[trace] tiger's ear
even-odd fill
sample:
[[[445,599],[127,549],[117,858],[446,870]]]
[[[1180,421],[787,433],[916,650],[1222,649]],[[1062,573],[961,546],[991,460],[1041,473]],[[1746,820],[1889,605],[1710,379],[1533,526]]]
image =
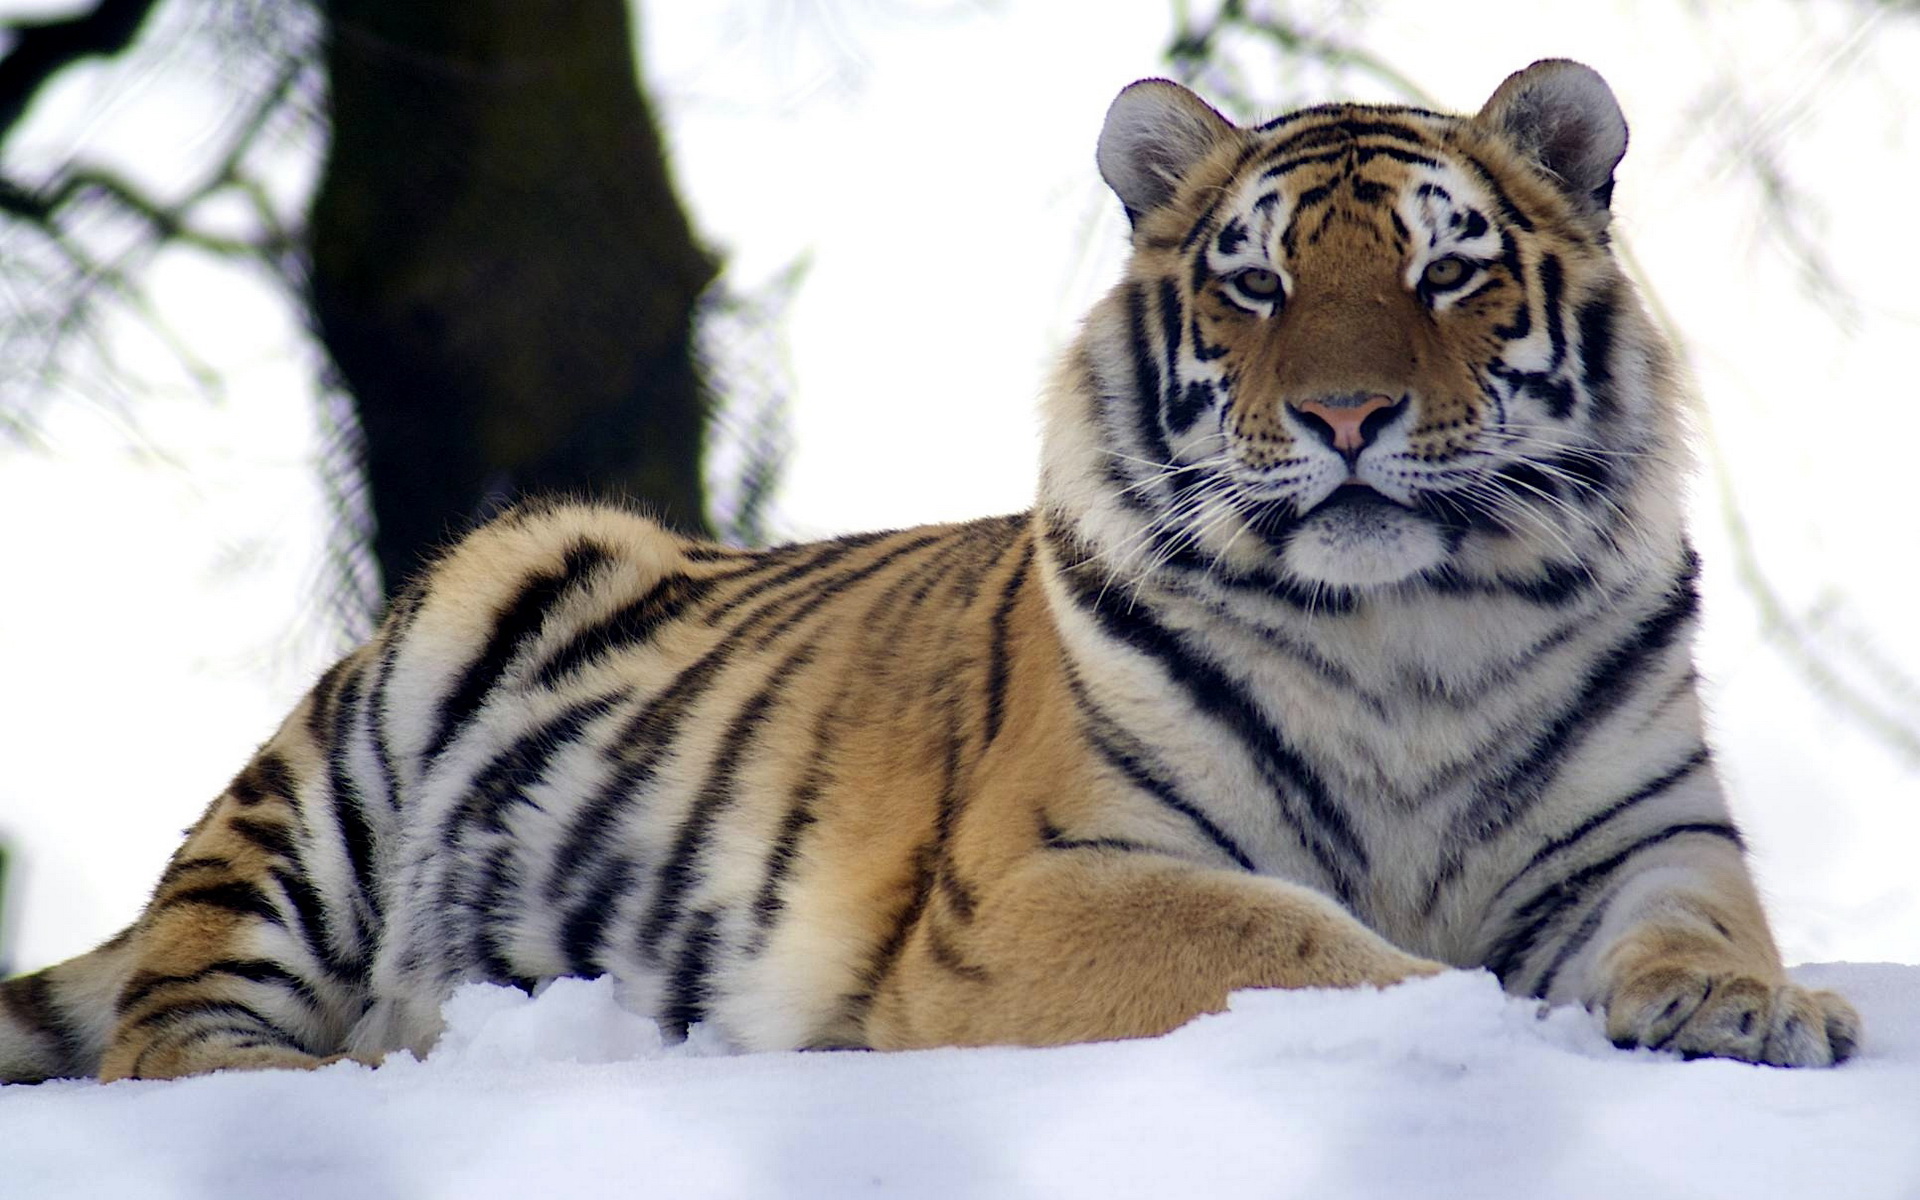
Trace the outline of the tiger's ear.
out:
[[[1121,91],[1109,107],[1098,145],[1097,160],[1100,173],[1124,205],[1131,223],[1169,201],[1186,173],[1216,146],[1238,134],[1237,128],[1199,97],[1177,83],[1159,78],[1135,82]]]
[[[1611,200],[1614,170],[1625,153],[1628,128],[1610,87],[1596,71],[1582,64],[1563,59],[1541,60],[1505,79],[1474,120],[1497,134],[1553,176],[1584,213],[1605,224]]]

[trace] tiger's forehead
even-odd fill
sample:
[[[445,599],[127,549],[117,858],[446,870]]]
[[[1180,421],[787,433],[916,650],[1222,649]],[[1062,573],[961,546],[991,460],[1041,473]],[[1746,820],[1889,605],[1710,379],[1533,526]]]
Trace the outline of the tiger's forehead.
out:
[[[1461,136],[1463,119],[1414,109],[1334,105],[1298,112],[1258,128],[1216,196],[1219,201],[1203,219],[1206,257],[1222,267],[1257,258],[1283,261],[1295,257],[1336,228],[1361,225],[1412,255],[1455,242],[1478,242],[1493,232],[1504,216],[1519,216],[1492,172]]]

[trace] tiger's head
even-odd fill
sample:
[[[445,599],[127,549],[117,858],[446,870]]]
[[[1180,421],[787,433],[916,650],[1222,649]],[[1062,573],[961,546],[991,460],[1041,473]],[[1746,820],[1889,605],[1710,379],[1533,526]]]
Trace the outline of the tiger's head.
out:
[[[1315,597],[1353,596],[1435,580],[1561,578],[1662,515],[1627,511],[1675,488],[1661,471],[1677,441],[1669,359],[1612,256],[1607,234],[1614,169],[1625,151],[1628,130],[1608,86],[1591,68],[1556,60],[1537,63],[1507,79],[1477,115],[1461,118],[1411,108],[1334,104],[1302,110],[1254,128],[1238,128],[1180,85],[1155,79],[1128,86],[1110,107],[1097,163],[1132,221],[1133,254],[1124,281],[1095,311],[1069,371],[1086,406],[1050,422],[1050,438],[1088,469],[1060,472],[1103,494],[1090,517],[1119,557],[1171,569],[1254,572]]]

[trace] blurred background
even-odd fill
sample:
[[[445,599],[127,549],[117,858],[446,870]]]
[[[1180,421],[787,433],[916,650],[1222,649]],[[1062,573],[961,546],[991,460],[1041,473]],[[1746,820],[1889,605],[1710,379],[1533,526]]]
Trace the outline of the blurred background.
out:
[[[1615,203],[1621,248],[1698,381],[1696,527],[1708,565],[1704,661],[1716,743],[1789,959],[1920,960],[1920,629],[1913,617],[1920,541],[1909,490],[1920,471],[1919,240],[1907,226],[1920,179],[1920,4],[1890,0],[1593,0],[1518,5],[1466,0],[702,0],[0,0],[0,845],[0,964],[28,970],[88,948],[132,919],[181,833],[330,660],[373,626],[389,585],[448,533],[528,490],[628,495],[683,527],[749,543],[1018,510],[1031,503],[1043,372],[1123,260],[1126,223],[1092,167],[1104,107],[1133,78],[1173,75],[1243,120],[1340,97],[1473,111],[1510,71],[1544,56],[1578,57],[1610,79],[1633,127]]]

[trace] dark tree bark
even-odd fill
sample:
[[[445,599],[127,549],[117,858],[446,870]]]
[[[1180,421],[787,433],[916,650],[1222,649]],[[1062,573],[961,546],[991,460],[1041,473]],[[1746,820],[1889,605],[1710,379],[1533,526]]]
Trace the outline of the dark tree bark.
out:
[[[705,530],[701,464],[704,401],[691,347],[693,307],[717,268],[695,239],[673,192],[657,127],[638,85],[627,9],[623,0],[334,0],[326,5],[333,141],[311,213],[312,304],[321,335],[359,406],[376,532],[375,553],[391,592],[453,533],[514,496],[557,492],[631,497],[683,531]]]

